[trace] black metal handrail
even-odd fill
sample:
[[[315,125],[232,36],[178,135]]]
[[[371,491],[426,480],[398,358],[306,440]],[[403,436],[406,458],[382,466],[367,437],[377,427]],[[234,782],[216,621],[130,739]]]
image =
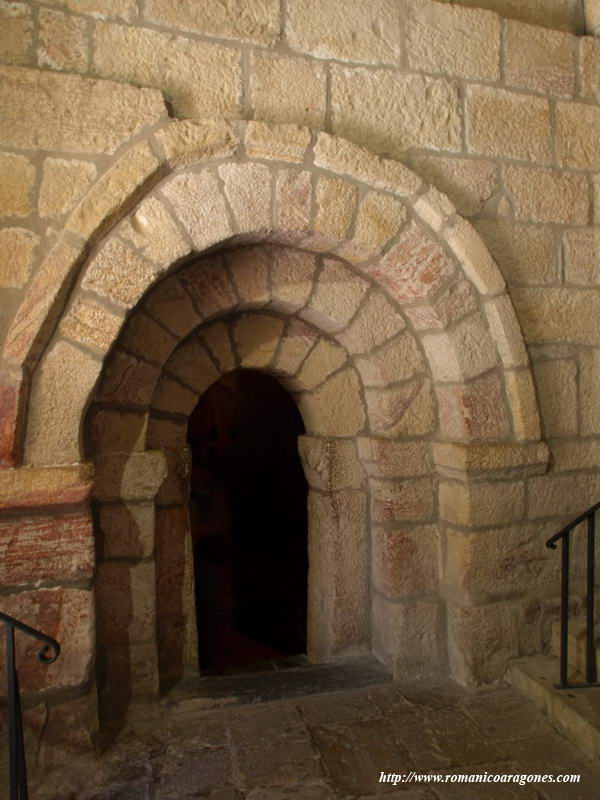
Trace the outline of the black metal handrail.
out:
[[[556,549],[558,541],[562,543],[561,560],[561,623],[560,646],[560,680],[556,688],[582,688],[600,685],[598,681],[594,628],[595,624],[595,514],[600,507],[600,503],[597,503],[548,540],[545,545],[551,549]],[[587,564],[586,587],[586,657],[585,682],[569,683],[568,676],[569,577],[570,559],[570,535],[574,528],[587,520]]]
[[[44,643],[37,655],[38,660],[45,664],[51,664],[57,659],[60,653],[60,645],[56,640],[17,620],[12,617],[0,612],[0,622],[4,623],[6,634],[7,662],[7,695],[9,722],[9,758],[10,800],[27,800],[28,796],[26,763],[19,684],[15,661],[15,629],[20,631]]]

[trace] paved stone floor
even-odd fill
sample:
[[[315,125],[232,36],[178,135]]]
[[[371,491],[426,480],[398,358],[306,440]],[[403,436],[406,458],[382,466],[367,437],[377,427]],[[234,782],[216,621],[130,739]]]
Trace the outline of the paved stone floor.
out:
[[[73,789],[53,778],[53,789],[38,787],[33,796],[61,800],[163,800],[201,798],[216,800],[285,800],[292,797],[310,800],[395,800],[513,800],[597,800],[600,796],[600,765],[589,762],[514,690],[504,687],[475,696],[451,685],[386,685],[205,711],[178,709],[165,712],[159,724],[142,724],[122,737],[85,778],[84,788]],[[454,783],[394,786],[377,782],[381,772],[407,774],[412,770],[418,773],[503,773],[581,774],[580,784],[494,785]]]

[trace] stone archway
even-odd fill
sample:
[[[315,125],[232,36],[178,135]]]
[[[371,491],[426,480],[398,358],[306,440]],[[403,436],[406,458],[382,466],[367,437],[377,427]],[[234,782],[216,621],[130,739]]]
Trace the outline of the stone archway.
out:
[[[472,531],[494,521],[498,498],[518,496],[521,476],[544,468],[546,450],[540,443],[539,416],[524,343],[500,273],[473,228],[457,215],[447,199],[402,165],[378,158],[342,139],[293,126],[182,122],[170,122],[130,149],[86,196],[36,278],[10,330],[3,358],[3,406],[6,410],[1,451],[4,462],[39,468],[80,461],[82,429],[91,399],[102,397],[101,373],[114,370],[116,395],[143,390],[121,414],[128,419],[118,426],[105,407],[106,423],[92,435],[116,442],[115,451],[101,454],[97,462],[96,497],[103,502],[136,502],[150,507],[169,469],[155,436],[157,403],[173,393],[165,365],[197,327],[229,313],[257,313],[273,301],[273,275],[261,289],[260,260],[234,268],[225,261],[240,246],[292,247],[318,264],[303,281],[309,289],[301,304],[284,293],[277,296],[276,314],[291,314],[322,332],[322,364],[333,339],[354,363],[327,379],[356,387],[366,427],[339,435],[365,477],[371,494],[369,508],[375,591],[369,608],[372,646],[396,672],[420,674],[448,659],[450,672],[465,684],[498,678],[499,661],[481,662],[476,652],[481,612],[455,572],[455,548],[478,549],[479,536],[456,536],[457,527]],[[423,504],[430,497],[432,534],[445,542],[434,554],[410,535],[392,536],[386,526],[398,523],[397,509]],[[347,451],[327,444],[318,460],[330,481],[347,474]],[[305,421],[327,418],[328,407],[318,386],[299,399]],[[161,351],[158,361],[136,351],[158,327]],[[423,594],[398,587],[399,571],[408,564]],[[396,377],[414,349],[422,363],[422,374]],[[384,324],[384,338],[363,350],[355,343]],[[213,261],[197,271],[194,260],[209,250]],[[137,624],[144,616],[130,602],[126,612]],[[390,336],[385,325],[400,318],[403,328]],[[318,440],[339,438],[336,432],[316,430]],[[438,564],[433,582],[423,562]]]

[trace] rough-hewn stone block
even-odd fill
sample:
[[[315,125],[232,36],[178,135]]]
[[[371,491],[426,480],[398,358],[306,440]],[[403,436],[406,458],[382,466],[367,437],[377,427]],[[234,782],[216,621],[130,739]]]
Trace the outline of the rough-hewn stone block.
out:
[[[156,615],[156,601],[155,568],[153,561],[132,562],[117,560],[99,563],[96,581],[97,623],[97,634],[100,641],[105,645],[140,643],[153,639],[155,635]]]
[[[205,348],[201,345],[199,339],[191,338],[178,347],[166,365],[166,370],[184,384],[192,389],[199,395],[219,377],[219,373]]]
[[[557,108],[557,157],[560,165],[568,168],[600,170],[600,154],[598,148],[598,129],[600,125],[600,107],[581,103],[558,103]]]
[[[190,236],[195,247],[200,251],[229,237],[233,233],[225,205],[217,179],[213,174],[206,172],[199,173],[185,173],[174,176],[162,186],[161,191],[170,202],[179,219]]]
[[[288,3],[285,33],[291,48],[322,58],[378,64],[384,63],[399,64],[401,52],[401,25],[397,7],[388,0],[378,0],[365,4],[357,0],[349,0],[342,6],[335,3],[324,4],[318,0],[292,0]]]
[[[394,441],[372,437],[359,437],[358,442],[358,451],[362,467],[370,477],[381,478],[399,478],[421,476],[429,474],[431,467],[429,457],[430,445],[426,442],[404,442]]]
[[[176,276],[170,276],[160,282],[149,295],[145,302],[145,310],[166,328],[180,338],[185,336],[201,322],[201,317],[193,305],[191,299]]]
[[[131,248],[116,238],[110,238],[101,248],[87,266],[82,282],[82,289],[93,291],[122,307],[127,309],[133,306],[142,296],[152,283],[159,269],[141,257]]]
[[[32,8],[25,3],[2,0],[0,4],[0,52],[2,62],[15,65],[26,64],[30,63],[29,49],[32,42],[33,23],[32,18]]]
[[[593,37],[583,37],[579,40],[580,52],[580,72],[581,94],[584,99],[600,102],[600,39]]]
[[[528,502],[528,511],[530,519],[559,516],[564,516],[565,524],[572,518],[586,511],[591,505],[595,503],[600,495],[600,477],[596,474],[580,474],[575,481],[572,475],[556,476],[544,476],[531,479],[529,483]]]
[[[152,362],[159,366],[163,364],[169,357],[178,343],[177,338],[157,324],[152,317],[142,312],[132,315],[124,326],[118,345],[125,350],[148,361]]]
[[[488,439],[501,438],[509,433],[510,423],[503,394],[502,383],[498,375],[491,373],[464,386],[437,386],[436,391],[440,412],[440,425],[443,435],[454,438],[479,438]]]
[[[349,326],[337,336],[338,341],[351,352],[358,354],[366,352],[386,341],[405,328],[405,322],[399,310],[394,308],[382,292],[374,292],[369,295]]]
[[[44,162],[44,167],[38,202],[38,209],[41,217],[51,217],[60,216],[69,212],[81,199],[96,177],[96,168],[94,164],[80,160],[71,160],[56,158],[47,158]]]
[[[140,451],[145,448],[148,419],[147,414],[142,412],[123,412],[101,409],[93,413],[87,426],[87,432],[92,446],[91,451],[95,456],[99,451],[112,452],[123,451],[121,452]]]
[[[600,434],[600,406],[597,392],[600,379],[600,349],[586,349],[579,353],[579,398],[581,421],[581,434],[585,435],[594,434]],[[583,463],[580,467],[578,464],[576,468],[583,468]]]
[[[365,416],[360,395],[358,379],[354,370],[347,368],[330,377],[326,382],[311,393],[302,393],[298,399],[298,405],[306,428],[306,432],[324,436],[353,436],[363,429],[365,421]]]
[[[297,319],[292,319],[286,327],[281,339],[279,348],[272,366],[275,371],[282,372],[287,375],[294,375],[304,359],[317,340],[317,335],[312,327]]]
[[[357,455],[355,443],[344,439],[326,439],[307,436],[300,436],[298,442],[299,452],[308,483],[313,488],[323,491],[338,491],[344,489],[354,489],[362,487],[364,483],[364,472]]]
[[[369,287],[367,282],[353,273],[337,260],[325,259],[308,306],[301,312],[301,316],[318,327],[332,333],[346,326],[355,314],[363,298]]]
[[[127,22],[131,22],[138,16],[138,8],[135,0],[49,0],[48,4],[63,7],[78,14],[84,14],[97,19],[115,18]]]
[[[5,228],[0,231],[0,289],[18,289],[24,286],[28,281],[32,271],[35,250],[39,241],[39,237],[29,230],[22,228]]]
[[[557,270],[558,246],[554,231],[549,227],[542,227],[538,225],[529,225],[506,220],[481,219],[475,223],[475,227],[494,258],[509,285],[538,285],[551,284],[557,282]]]
[[[235,49],[166,34],[150,29],[104,23],[98,23],[95,28],[93,66],[94,71],[101,76],[159,89],[169,96],[176,116],[192,118],[210,115],[235,116],[240,114],[241,76],[240,53]]]
[[[507,188],[511,194],[517,219],[528,222],[552,222],[582,224],[587,224],[589,205],[589,196],[586,177],[582,175],[563,173],[549,170],[515,166],[504,166],[503,177]]]
[[[596,286],[600,284],[600,271],[598,266],[600,262],[600,229],[577,229],[566,232],[564,238],[564,257],[565,279],[567,283]]]
[[[369,481],[371,497],[371,518],[378,522],[403,521],[426,521],[433,516],[434,509],[433,485],[431,480],[427,478],[419,479],[396,481],[373,479]]]
[[[279,34],[279,3],[275,0],[246,0],[241,9],[237,0],[206,0],[199,4],[191,0],[184,0],[175,4],[167,0],[150,0],[145,4],[144,13],[146,19],[161,26],[222,38],[248,41],[266,45],[273,44]]]
[[[442,617],[442,608],[438,602],[393,602],[375,593],[372,601],[374,625],[372,635],[373,652],[391,669],[395,680],[431,678],[435,675],[440,659],[440,645],[438,638]]]
[[[293,162],[301,162],[304,158],[310,142],[311,135],[309,130],[303,126],[289,124],[273,126],[260,121],[249,121],[246,127],[245,146],[250,157]]]
[[[271,227],[271,214],[272,180],[270,170],[263,164],[225,164],[219,168],[219,174],[224,184],[224,190],[237,222],[240,232],[247,232],[268,231]]]
[[[577,368],[574,361],[561,360],[540,361],[534,365],[534,373],[541,413],[544,433],[546,437],[573,435],[577,433]]]
[[[179,272],[179,278],[194,302],[196,307],[205,318],[209,318],[217,314],[230,310],[237,305],[238,300],[222,256],[217,256],[200,261],[185,268]]]
[[[285,244],[294,244],[302,240],[309,232],[312,200],[312,176],[310,172],[291,169],[277,172],[275,187],[275,196],[274,227],[280,232],[277,237],[270,237],[275,241]]]
[[[225,259],[231,273],[242,307],[247,308],[264,306],[270,299],[271,295],[269,283],[269,274],[272,262],[279,254],[279,249],[273,249],[268,245],[260,245],[252,247],[240,248],[234,252],[225,254]]]
[[[539,289],[518,288],[513,290],[512,299],[526,339],[529,343],[562,342],[575,344],[594,345],[600,344],[600,330],[595,322],[600,311],[600,299],[595,292],[572,288],[555,289],[551,288]]]
[[[446,73],[460,77],[496,81],[500,75],[500,18],[495,14],[448,6],[427,1],[410,4],[407,47],[409,64],[412,69],[438,73]]]
[[[419,595],[433,594],[438,589],[439,533],[437,527],[432,525],[410,527],[406,526],[383,527],[375,526],[372,533],[373,580],[375,587],[390,599]]]
[[[24,468],[0,470],[0,510],[7,511],[41,508],[47,509],[56,506],[64,506],[80,504],[89,498],[93,470],[90,464],[79,464],[72,467],[53,467],[36,469]]]
[[[581,10],[579,0],[528,0],[524,2],[520,0],[454,0],[457,4],[489,9],[497,12],[502,16],[539,26],[564,30],[575,33],[580,32],[581,20]]]
[[[317,62],[301,58],[290,57],[263,51],[255,51],[253,55],[253,66],[250,83],[252,105],[256,119],[279,123],[292,123],[320,127],[324,123],[326,100],[326,77],[324,67]]]
[[[470,152],[497,157],[505,157],[548,164],[551,160],[550,109],[548,101],[530,96],[493,88],[471,86],[467,91],[467,145]]]
[[[206,119],[201,121],[189,120],[173,120],[166,126],[157,131],[154,135],[164,153],[170,166],[177,168],[232,155],[237,150],[239,140],[231,125],[224,120],[214,119]]]
[[[525,490],[523,482],[508,482],[469,484],[441,481],[439,488],[439,496],[440,514],[443,519],[451,523],[468,527],[475,527],[512,522],[523,518],[525,499]]]
[[[4,217],[25,217],[33,210],[32,191],[36,173],[35,167],[31,160],[24,156],[7,153],[0,153],[0,171],[3,177],[0,187],[0,214]]]
[[[136,210],[123,224],[119,229],[119,234],[128,241],[144,256],[155,263],[164,267],[168,266],[179,258],[189,253],[191,249],[190,243],[181,232],[164,204],[156,196],[149,196],[143,200]]]
[[[368,412],[370,432],[376,435],[393,436],[404,434],[411,436],[421,436],[432,432],[436,423],[436,418],[434,402],[430,381],[426,380],[416,380],[396,387],[367,389],[365,393]]]
[[[399,157],[411,147],[458,151],[460,147],[460,115],[458,90],[454,84],[446,80],[429,78],[418,75],[405,75],[385,70],[375,72],[364,69],[333,66],[331,87],[332,119],[332,132],[346,137],[373,150]]]
[[[97,400],[126,405],[132,404],[141,405],[148,405],[161,370],[156,366],[121,351],[119,351],[112,355],[106,366],[97,395]]]
[[[75,301],[60,323],[60,331],[63,336],[73,342],[82,344],[101,354],[105,354],[115,340],[123,322],[123,318],[114,314],[111,310],[92,299],[83,298]]]
[[[553,95],[572,96],[575,88],[575,48],[577,41],[573,35],[508,21],[506,31],[505,80],[508,85],[536,91],[546,92]]]
[[[489,160],[440,156],[428,154],[413,154],[411,158],[411,163],[416,171],[428,182],[434,185],[441,191],[446,194],[461,215],[469,217],[479,212],[487,201],[495,193],[498,183],[498,166]]]
[[[73,72],[86,72],[88,65],[88,41],[86,21],[82,18],[43,8],[39,11],[39,24],[37,56],[39,65],[45,67]]]
[[[295,380],[303,390],[311,390],[325,381],[327,377],[341,367],[347,359],[347,352],[334,342],[320,338],[303,363]]]
[[[166,109],[160,92],[145,88],[141,89],[113,82],[16,67],[0,67],[0,105],[4,110],[0,125],[0,143],[13,147],[74,152],[112,153],[122,144],[141,131],[145,125],[155,123],[166,116]]]
[[[153,499],[164,480],[167,473],[165,455],[160,451],[102,453],[96,460],[96,477],[94,485],[94,494],[97,499],[104,502],[113,501],[145,501]]]
[[[237,322],[234,329],[234,336],[242,367],[251,368],[264,368],[269,365],[272,360],[283,330],[283,321],[274,317],[256,314],[245,314]]]
[[[355,363],[365,386],[386,386],[393,383],[413,378],[425,372],[425,361],[414,336],[407,332],[380,347],[366,356],[356,358]]]

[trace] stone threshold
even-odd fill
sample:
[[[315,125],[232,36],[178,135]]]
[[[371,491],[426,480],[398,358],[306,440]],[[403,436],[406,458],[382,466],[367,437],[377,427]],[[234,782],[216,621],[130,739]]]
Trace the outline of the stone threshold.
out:
[[[559,659],[553,656],[538,655],[511,661],[504,679],[534,704],[537,709],[546,715],[555,727],[590,758],[600,758],[600,687],[569,689],[557,689],[556,685],[559,675]],[[570,679],[574,681],[582,681],[584,677],[573,671]]]
[[[204,676],[184,679],[162,698],[161,704],[164,711],[198,711],[247,704],[265,703],[316,694],[392,684],[392,673],[373,655],[348,658],[326,664],[309,664],[302,656],[279,665],[276,661],[272,668],[243,674]]]

